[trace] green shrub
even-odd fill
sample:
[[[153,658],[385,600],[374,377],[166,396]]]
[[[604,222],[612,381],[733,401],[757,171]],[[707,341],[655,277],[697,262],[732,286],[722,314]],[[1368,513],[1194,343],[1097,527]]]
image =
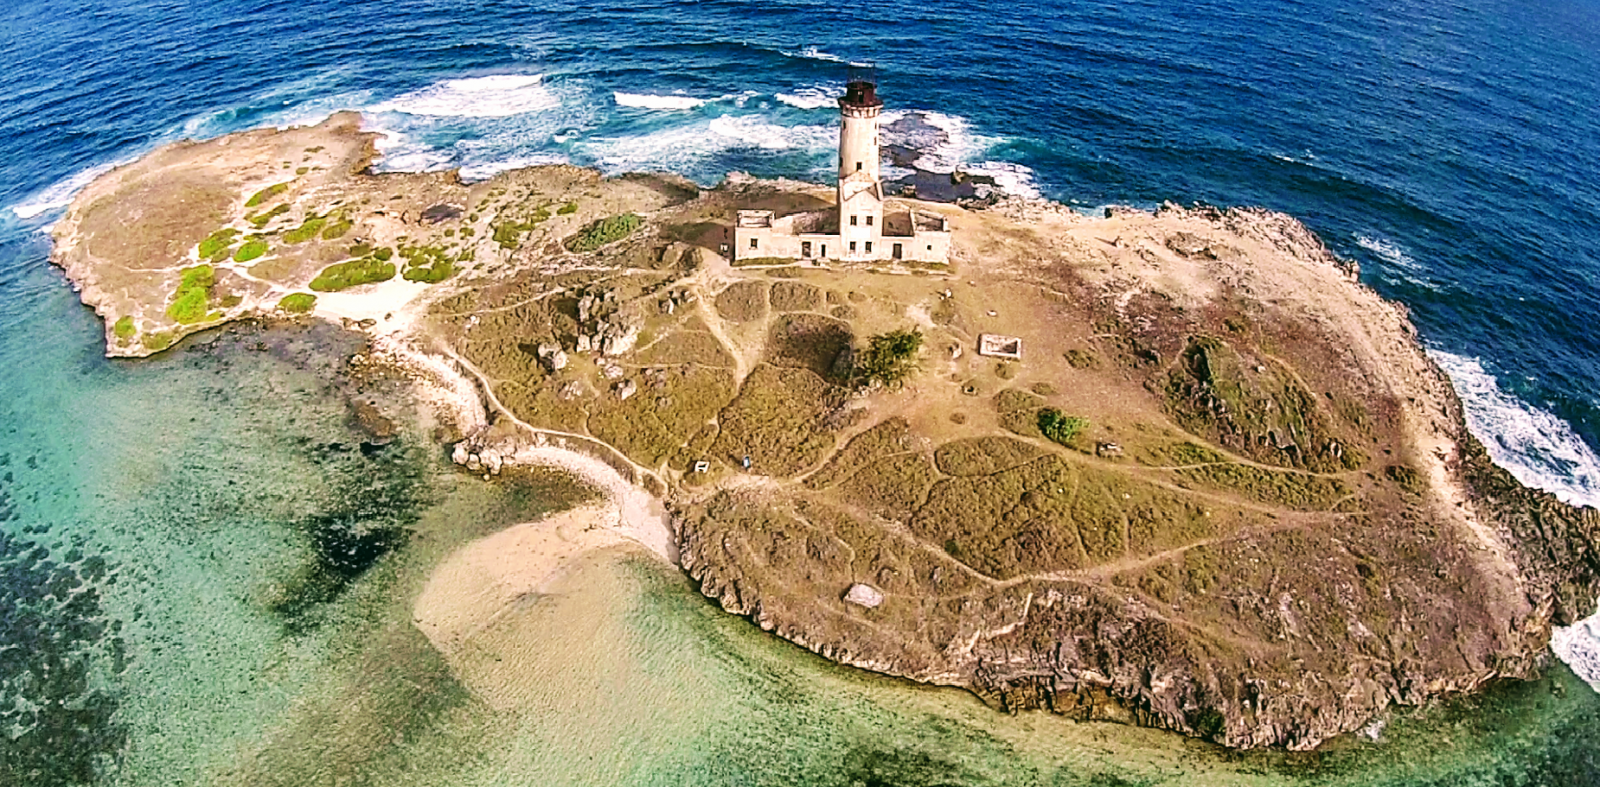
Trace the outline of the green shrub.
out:
[[[1043,435],[1054,442],[1066,446],[1088,426],[1087,420],[1078,416],[1069,416],[1054,408],[1042,408],[1038,414],[1038,428]]]
[[[300,226],[283,232],[282,239],[285,243],[292,244],[302,243],[313,239],[318,236],[327,222],[326,217],[308,216]]]
[[[259,214],[251,214],[246,216],[246,220],[259,229],[263,227],[273,219],[278,216],[288,212],[291,208],[286,204],[279,204],[268,210]]]
[[[394,253],[393,250],[387,247],[383,247],[375,250],[372,254],[374,258],[380,261],[387,262],[392,258]]]
[[[267,187],[259,191],[249,198],[246,203],[246,207],[256,207],[286,191],[288,187],[288,183],[278,183]]]
[[[917,356],[924,338],[918,330],[898,330],[874,336],[869,341],[868,345],[857,353],[853,366],[853,376],[857,385],[866,385],[877,382],[890,386],[897,386],[917,370]]]
[[[229,228],[223,228],[213,233],[200,243],[198,249],[198,256],[203,260],[215,260],[226,255],[238,233],[237,229]]]
[[[131,339],[137,333],[132,316],[126,315],[117,320],[113,326],[113,333],[120,339],[124,341]]]
[[[360,285],[385,281],[393,278],[396,272],[396,265],[370,257],[332,265],[326,268],[310,283],[310,289],[319,292],[333,292]]]
[[[324,240],[334,240],[343,237],[353,227],[353,222],[344,217],[340,217],[327,225],[322,231],[321,236]]]
[[[162,331],[146,335],[143,340],[143,344],[150,350],[158,352],[167,348],[174,342],[174,335],[169,331]]]
[[[456,271],[451,256],[440,246],[421,246],[419,247],[402,247],[400,253],[405,262],[402,272],[403,278],[409,281],[428,283],[436,283],[447,279]]]
[[[569,251],[580,253],[590,252],[630,235],[642,225],[643,221],[637,214],[627,213],[594,221],[566,242]]]
[[[570,215],[576,213],[578,209],[578,204],[574,201],[569,201],[556,210],[558,215]]]
[[[315,306],[317,296],[307,293],[292,293],[283,297],[277,304],[277,309],[286,312],[294,314],[302,314],[310,312]]]
[[[237,262],[247,262],[264,256],[268,252],[269,247],[266,241],[260,238],[252,238],[244,243],[232,257]]]
[[[210,296],[210,289],[215,283],[215,271],[211,265],[199,265],[187,269],[183,272],[172,302],[165,311],[169,318],[180,324],[186,325],[201,322],[207,319]]]

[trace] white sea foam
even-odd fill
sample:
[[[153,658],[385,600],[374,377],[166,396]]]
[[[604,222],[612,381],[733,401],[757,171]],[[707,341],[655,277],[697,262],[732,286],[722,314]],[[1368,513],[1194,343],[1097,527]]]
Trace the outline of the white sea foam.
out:
[[[871,64],[851,61],[839,56],[825,52],[814,46],[810,46],[797,50],[784,50],[781,54],[798,59],[806,59],[838,63],[846,63],[859,67],[870,67]]]
[[[1600,692],[1600,611],[1596,614],[1570,627],[1553,629],[1552,648],[1558,657],[1572,668],[1574,672]]]
[[[1427,272],[1425,267],[1419,263],[1402,247],[1398,244],[1385,238],[1363,234],[1356,234],[1355,239],[1357,245],[1373,253],[1385,262],[1392,266],[1419,273]]]
[[[711,102],[707,99],[700,99],[682,95],[668,95],[636,94],[614,91],[613,95],[616,103],[621,106],[661,110],[684,110],[697,108]]]
[[[1406,249],[1397,243],[1380,236],[1364,234],[1355,234],[1355,240],[1357,245],[1378,257],[1383,263],[1382,272],[1392,279],[1396,279],[1424,289],[1439,291],[1441,286],[1429,278],[1427,268],[1408,253]]]
[[[1506,469],[1524,485],[1548,491],[1563,501],[1576,505],[1600,507],[1600,458],[1565,421],[1545,410],[1530,405],[1503,390],[1494,376],[1486,371],[1478,359],[1430,349],[1429,354],[1449,376],[1463,403],[1468,427],[1482,441],[1495,462]]]
[[[468,164],[460,167],[459,174],[462,179],[474,182],[488,179],[499,173],[511,170],[535,166],[568,163],[568,158],[558,153],[551,152],[509,158],[488,162]]]
[[[836,145],[836,132],[832,127],[819,125],[785,126],[772,123],[758,115],[723,116],[666,128],[638,136],[602,137],[574,140],[572,146],[577,158],[592,160],[607,174],[644,169],[690,170],[705,164],[722,154],[737,150],[797,151],[810,155],[822,155]]]
[[[20,219],[25,221],[37,218],[44,214],[66,207],[76,193],[100,175],[125,162],[114,162],[94,166],[81,171],[51,185],[20,203],[11,206],[10,210]]]
[[[482,77],[449,79],[368,107],[369,112],[393,112],[414,115],[439,117],[496,118],[550,110],[561,106],[561,100],[543,81],[542,75],[496,75]]]
[[[984,175],[994,179],[997,187],[1006,194],[1029,198],[1038,198],[1042,195],[1034,180],[1034,171],[1030,168],[1019,164],[995,161],[984,161],[962,166],[963,171],[977,175]]]
[[[836,106],[837,99],[844,94],[844,87],[840,85],[830,84],[802,87],[791,93],[779,93],[774,96],[781,103],[804,110],[812,110]]]

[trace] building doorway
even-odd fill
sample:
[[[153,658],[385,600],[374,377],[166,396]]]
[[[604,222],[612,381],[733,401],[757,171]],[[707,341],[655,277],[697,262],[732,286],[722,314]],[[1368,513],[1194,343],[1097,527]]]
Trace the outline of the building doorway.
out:
[[[812,256],[812,243],[809,241],[802,241],[801,247],[802,257],[809,258]]]
[[[898,261],[903,259],[903,245],[900,243],[894,243],[892,246],[892,259]]]

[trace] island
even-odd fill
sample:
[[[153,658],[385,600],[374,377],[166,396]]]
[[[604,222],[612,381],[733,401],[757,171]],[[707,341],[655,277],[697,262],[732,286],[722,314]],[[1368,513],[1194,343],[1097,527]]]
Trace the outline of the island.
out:
[[[1030,709],[1165,728],[1233,747],[1311,748],[1380,719],[1386,710],[1541,674],[1553,628],[1589,615],[1600,595],[1600,515],[1518,485],[1468,432],[1450,383],[1424,352],[1402,306],[1382,300],[1298,220],[1268,210],[1167,205],[1155,211],[1112,208],[1090,217],[1056,203],[952,187],[962,203],[931,202],[847,171],[835,187],[734,175],[710,190],[668,173],[607,176],[576,166],[532,166],[468,184],[453,172],[374,173],[377,148],[356,114],[340,113],[313,127],[260,130],[167,146],[96,178],[55,225],[53,260],[105,323],[108,355],[142,358],[234,320],[332,320],[369,337],[349,365],[396,369],[441,413],[439,436],[462,469],[491,479],[514,464],[551,463],[600,480],[617,500],[602,519],[675,562],[722,608],[833,661],[926,683],[967,688],[1004,712]],[[898,231],[948,244],[896,257],[884,244]],[[868,244],[860,254],[801,247],[806,233]],[[748,253],[748,242],[788,233],[781,257]],[[876,155],[877,138],[856,134],[847,151]]]

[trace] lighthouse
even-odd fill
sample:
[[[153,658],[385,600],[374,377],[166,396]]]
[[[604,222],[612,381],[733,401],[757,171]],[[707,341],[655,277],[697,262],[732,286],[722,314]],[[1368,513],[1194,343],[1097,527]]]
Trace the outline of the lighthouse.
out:
[[[770,207],[737,209],[731,230],[732,242],[721,249],[736,264],[777,264],[790,259],[813,265],[890,263],[948,265],[952,238],[947,217],[904,196],[887,202],[880,173],[880,122],[884,103],[878,96],[876,82],[870,78],[852,76],[838,102],[840,110],[837,197],[833,208],[780,215]],[[824,197],[820,186],[814,196]]]
[[[883,103],[877,96],[875,83],[864,79],[857,79],[847,83],[845,95],[839,99],[841,118],[839,151],[838,204],[840,233],[845,258],[872,258],[881,253],[884,212],[880,168],[879,124]]]

